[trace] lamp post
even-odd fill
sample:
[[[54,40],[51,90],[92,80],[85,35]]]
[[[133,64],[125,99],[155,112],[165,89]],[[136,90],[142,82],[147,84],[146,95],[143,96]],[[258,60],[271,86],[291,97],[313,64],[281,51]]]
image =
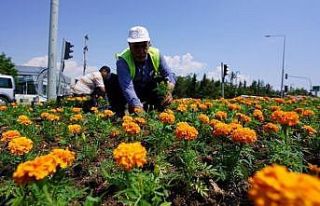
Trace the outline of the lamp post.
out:
[[[281,75],[281,97],[284,97],[283,85],[284,83],[284,75],[285,59],[285,55],[286,39],[286,35],[265,35],[266,38],[274,37],[278,37],[283,38],[283,51],[282,60]]]

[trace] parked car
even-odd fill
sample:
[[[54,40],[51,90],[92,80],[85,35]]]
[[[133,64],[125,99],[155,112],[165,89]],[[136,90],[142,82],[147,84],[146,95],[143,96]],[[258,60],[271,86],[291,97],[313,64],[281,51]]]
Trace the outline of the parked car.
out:
[[[0,74],[0,105],[7,104],[14,101],[15,99],[15,85],[13,76],[7,75]]]

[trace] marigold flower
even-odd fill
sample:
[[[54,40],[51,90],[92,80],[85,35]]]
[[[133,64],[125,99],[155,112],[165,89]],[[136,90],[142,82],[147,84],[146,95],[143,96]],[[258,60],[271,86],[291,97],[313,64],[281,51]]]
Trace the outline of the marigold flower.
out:
[[[235,129],[231,134],[231,137],[233,141],[243,143],[252,143],[256,141],[257,139],[256,132],[253,130],[249,128],[237,128],[239,129]]]
[[[120,134],[121,133],[120,130],[116,129],[112,129],[110,132],[109,137],[112,138],[118,137]]]
[[[311,173],[313,173],[318,176],[320,175],[320,167],[319,166],[308,163],[308,168]]]
[[[232,127],[228,124],[222,123],[218,123],[214,126],[214,130],[212,132],[213,136],[219,137],[220,136],[227,137],[232,131]]]
[[[8,148],[12,154],[18,155],[20,156],[29,152],[33,147],[33,142],[32,140],[25,137],[18,137],[11,140],[8,145]]]
[[[13,175],[13,177],[14,181],[18,184],[24,184],[30,181],[43,179],[47,176],[54,173],[56,171],[56,167],[57,163],[55,158],[53,156],[49,155],[44,155],[46,156],[41,156],[36,158],[33,160],[29,161],[19,164],[16,170]]]
[[[78,113],[80,114],[76,114],[70,117],[70,121],[74,122],[83,121],[83,119],[84,119],[82,114]]]
[[[191,126],[186,122],[179,122],[177,125],[175,132],[177,138],[179,139],[190,140],[195,140],[193,139],[197,138],[198,132],[196,128],[192,126]]]
[[[139,125],[134,122],[126,121],[128,122],[124,121],[126,122],[123,122],[122,126],[125,132],[131,135],[135,135],[139,134],[141,130],[139,126]]]
[[[0,111],[4,111],[7,110],[7,106],[3,105],[0,106]]]
[[[190,109],[195,112],[198,111],[198,105],[196,103],[192,103],[191,105],[190,103]]]
[[[204,104],[202,103],[198,105],[198,108],[203,111],[207,110],[208,108],[207,104]]]
[[[113,117],[115,114],[113,111],[109,110],[105,110],[103,111],[104,117],[109,118]]]
[[[204,124],[208,124],[209,122],[210,121],[208,116],[204,114],[200,114],[199,116],[198,114],[198,120]]]
[[[253,113],[253,117],[257,120],[261,122],[263,122],[264,121],[264,117],[262,111],[258,109],[255,109]]]
[[[74,134],[80,134],[81,133],[81,129],[82,129],[80,125],[78,124],[71,124],[73,125],[68,125],[68,127],[69,133]]]
[[[285,100],[281,98],[274,98],[274,101],[277,103],[281,104],[285,103]]]
[[[98,111],[98,108],[96,107],[91,107],[90,110],[91,111],[95,113],[99,112]]]
[[[271,105],[270,110],[273,111],[281,110],[281,107],[279,106],[272,106]]]
[[[176,110],[182,112],[188,111],[187,110],[187,105],[185,104],[179,104]]]
[[[292,126],[293,126],[299,123],[299,117],[297,113],[295,112],[286,112],[279,110],[274,112],[271,115],[271,119],[275,121],[280,123],[281,125]]]
[[[16,130],[9,130],[7,131],[2,133],[2,136],[1,141],[13,140],[11,139],[13,139],[21,136],[20,132]]]
[[[307,133],[310,137],[311,136],[317,133],[317,132],[313,127],[306,125],[304,125],[303,128]]]
[[[227,117],[227,113],[222,111],[218,111],[217,113],[216,111],[215,118],[221,121],[226,119]]]
[[[61,168],[65,168],[71,165],[75,159],[75,153],[71,151],[62,149],[55,149],[48,155],[52,155],[56,159],[57,165],[61,167]]]
[[[243,124],[247,123],[251,121],[251,118],[250,117],[246,115],[241,113],[237,113],[236,116],[238,120],[239,121],[243,123]]]
[[[163,112],[159,114],[159,117],[160,121],[166,124],[173,124],[175,121],[175,115],[173,113]]]
[[[229,122],[229,125],[232,129],[233,130],[240,128],[242,128],[244,127],[240,124],[235,122],[231,122],[230,124]]]
[[[229,104],[227,105],[229,110],[235,111],[236,110],[240,110],[241,108],[241,106],[236,104]]]
[[[144,118],[140,117],[135,117],[134,120],[134,122],[138,124],[139,125],[145,125],[146,124],[146,120]]]
[[[54,121],[59,121],[60,119],[60,117],[54,114],[46,113],[48,112],[42,112],[44,113],[40,113],[42,114],[40,115],[43,120]]]
[[[133,121],[133,117],[129,116],[130,115],[125,115],[125,117],[124,115],[122,119],[123,121],[124,122],[132,122]]]
[[[30,120],[28,116],[24,115],[21,115],[19,116],[17,121],[21,124],[25,125],[29,125],[32,124],[32,121]]]
[[[311,110],[307,110],[309,109],[305,110],[302,112],[302,116],[305,117],[309,117],[314,116],[315,113]]]
[[[304,109],[302,108],[297,108],[295,109],[294,110],[294,111],[301,115],[303,113]]]
[[[82,110],[82,108],[74,107],[72,108],[72,112],[76,113],[80,113]]]
[[[147,153],[146,149],[142,146],[140,142],[135,142],[133,143],[120,143],[117,148],[113,151],[113,156],[115,160],[118,165],[126,170],[130,170],[134,167],[143,167],[143,166],[147,161]]]
[[[210,120],[209,124],[213,129],[217,123],[222,123],[222,122],[216,119],[212,119],[213,120]]]
[[[249,181],[251,187],[248,192],[250,199],[254,201],[255,205],[262,206],[266,205],[283,206],[287,206],[320,205],[320,181],[318,178],[310,176],[310,175],[293,172],[289,172],[286,167],[275,165],[271,166],[268,166],[261,170],[256,173]]]
[[[278,125],[272,123],[268,123],[264,125],[263,126],[263,131],[269,133],[273,132],[276,133],[280,130],[278,129],[280,129]]]

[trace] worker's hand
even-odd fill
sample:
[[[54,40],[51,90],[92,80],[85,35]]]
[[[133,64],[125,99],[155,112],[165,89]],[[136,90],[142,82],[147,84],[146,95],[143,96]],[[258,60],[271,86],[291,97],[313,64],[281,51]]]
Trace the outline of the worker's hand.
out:
[[[143,112],[144,110],[142,107],[138,106],[130,106],[129,104],[129,108],[127,109],[129,109],[129,113],[136,113],[137,114]]]
[[[174,100],[173,99],[171,92],[169,92],[164,98],[161,103],[162,106],[166,106],[170,104],[172,104],[170,103]]]
[[[174,89],[175,85],[173,83],[169,82],[168,81],[167,86],[169,93],[172,93]]]

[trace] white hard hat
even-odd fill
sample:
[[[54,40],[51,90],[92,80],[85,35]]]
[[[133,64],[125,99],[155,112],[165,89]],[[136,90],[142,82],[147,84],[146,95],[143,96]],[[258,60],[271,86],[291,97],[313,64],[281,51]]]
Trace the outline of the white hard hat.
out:
[[[145,27],[139,26],[134,26],[136,27],[132,27],[129,31],[128,39],[126,40],[130,43],[132,43],[141,42],[150,41],[150,39],[148,31]]]

